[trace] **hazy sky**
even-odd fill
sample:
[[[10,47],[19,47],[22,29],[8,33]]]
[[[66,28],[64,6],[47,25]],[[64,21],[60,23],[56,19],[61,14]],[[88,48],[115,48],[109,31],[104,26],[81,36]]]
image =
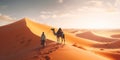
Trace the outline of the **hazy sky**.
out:
[[[120,0],[0,0],[0,21],[1,19],[6,20],[8,17],[8,20],[15,19],[20,19],[24,17],[28,17],[38,22],[46,24],[52,26],[56,27],[73,28],[98,28],[96,29],[105,28],[115,28],[120,29]],[[3,19],[4,18],[6,19]]]

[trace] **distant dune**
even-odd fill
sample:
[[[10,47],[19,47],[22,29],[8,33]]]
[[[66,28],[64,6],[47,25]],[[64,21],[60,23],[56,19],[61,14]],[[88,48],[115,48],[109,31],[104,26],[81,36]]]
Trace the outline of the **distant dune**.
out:
[[[97,53],[101,55],[105,56],[109,58],[111,58],[111,60],[120,60],[120,54],[116,53],[106,52],[102,52],[98,51],[100,52],[96,51],[98,52],[94,52]]]
[[[112,60],[120,60],[119,55],[120,57],[120,49],[119,51],[120,47],[120,40],[118,39],[120,31],[120,30],[90,30],[92,31],[88,30],[82,30],[81,32],[81,29],[79,33],[79,30],[74,30],[76,29],[73,30],[69,29],[71,30],[68,29],[66,30],[65,31],[75,35],[78,34],[78,36],[81,35],[79,36],[83,36],[79,38],[84,38],[92,40],[94,39],[94,41],[102,42],[100,43],[93,44],[92,48],[93,47],[95,47],[91,50],[97,54],[110,58]],[[80,48],[84,50],[88,50],[90,49],[85,49],[81,47]],[[114,35],[112,36],[116,35],[118,37],[113,37],[110,35]],[[75,46],[79,48],[79,46],[76,46],[75,44]]]
[[[51,30],[50,30],[52,27],[42,24],[36,23],[32,21],[28,18],[24,18],[20,20],[14,23],[0,27],[0,60],[65,60],[70,59],[67,57],[71,57],[74,60],[74,59],[77,60],[97,60],[95,59],[100,60],[110,60],[110,59],[93,53],[86,50],[82,50],[76,47],[72,46],[73,44],[77,44],[79,46],[84,47],[86,47],[84,48],[89,47],[93,46],[93,45],[98,43],[99,42],[89,40],[87,39],[80,38],[70,34],[66,32],[65,31],[66,43],[65,47],[62,43],[61,45],[57,44],[56,43],[56,38],[53,34]],[[42,47],[41,49],[40,40],[40,36],[42,32],[45,32],[45,34],[47,38],[47,46],[43,49]],[[60,57],[62,56],[62,58],[58,58]],[[59,54],[60,53],[62,54]]]
[[[110,49],[119,49],[120,47],[120,40],[116,41],[108,43],[98,44],[94,44],[93,46],[97,48],[101,48]]]
[[[66,31],[70,33],[75,33],[79,31],[76,29],[64,29],[62,30]]]
[[[114,35],[110,36],[113,38],[120,38],[120,34],[116,34]]]
[[[77,36],[83,38],[92,40],[100,42],[110,42],[115,41],[120,39],[117,39],[105,37],[100,36],[96,35],[90,31],[86,31],[88,32],[85,32],[81,33],[75,35]]]

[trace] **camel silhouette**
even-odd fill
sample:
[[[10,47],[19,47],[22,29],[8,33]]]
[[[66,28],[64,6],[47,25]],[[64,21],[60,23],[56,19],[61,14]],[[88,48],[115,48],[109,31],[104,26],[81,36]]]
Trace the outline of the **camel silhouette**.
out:
[[[65,36],[61,28],[60,27],[56,33],[54,28],[51,28],[51,29],[53,33],[56,37],[57,38],[57,42],[60,43],[60,37],[61,39],[61,44],[64,40],[64,45],[65,43]]]

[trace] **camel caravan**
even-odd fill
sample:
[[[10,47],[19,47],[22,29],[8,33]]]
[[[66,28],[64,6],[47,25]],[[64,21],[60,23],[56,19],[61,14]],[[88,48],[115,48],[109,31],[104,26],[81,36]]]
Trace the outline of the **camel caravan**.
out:
[[[57,44],[61,44],[64,43],[65,45],[65,35],[61,28],[59,28],[57,32],[55,32],[55,28],[51,28],[52,31],[55,36],[56,36],[57,40]],[[46,37],[44,33],[45,32],[42,32],[41,39],[41,44],[43,48],[45,47],[46,43]],[[61,40],[61,41],[60,42],[60,40]]]

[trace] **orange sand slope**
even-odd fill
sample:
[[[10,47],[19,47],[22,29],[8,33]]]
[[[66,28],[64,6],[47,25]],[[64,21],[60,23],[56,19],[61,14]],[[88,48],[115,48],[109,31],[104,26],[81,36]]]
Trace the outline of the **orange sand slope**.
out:
[[[94,52],[91,52],[85,51],[75,47],[66,45],[67,46],[65,46],[62,48],[61,48],[54,52],[50,54],[52,60],[110,60],[110,59],[103,57],[93,53]]]
[[[0,27],[0,60],[36,60],[40,59],[40,55],[36,52],[36,48],[39,48],[38,51],[39,49],[42,53],[43,52],[47,50],[49,49],[44,50],[40,48],[40,42],[40,36],[42,32],[46,32],[45,33],[47,37],[47,39],[54,41],[56,41],[56,37],[55,37],[50,29],[52,28],[49,26],[43,25],[45,24],[40,24],[33,22],[29,19],[27,18],[25,18],[21,20],[11,24],[4,26]],[[93,60],[99,59],[103,60],[107,60],[107,59],[103,57],[99,57],[99,56],[92,53],[87,52],[82,50],[80,50],[72,46],[66,46],[64,47],[55,51],[51,57],[52,58],[53,56],[53,59],[55,54],[57,59],[57,56],[59,59],[59,52],[63,52],[67,54],[65,54],[62,56],[72,57],[72,54],[76,54],[73,58],[73,60],[75,60],[74,57],[78,58],[78,60],[83,59],[84,59],[84,57],[89,59],[89,58]],[[92,47],[90,46],[97,43],[97,42],[85,39],[79,38],[75,36],[68,34],[70,33],[65,32],[66,40],[66,44],[70,45],[77,44],[83,47]],[[30,58],[35,56],[33,55],[38,55],[34,57],[39,57],[36,59],[32,59]],[[55,46],[57,45],[52,45],[54,46],[51,46],[47,47],[52,49]],[[64,59],[68,59],[65,57],[61,58],[60,60]],[[49,42],[48,45],[50,44]],[[69,51],[67,52],[64,51]],[[60,50],[62,49],[62,51]]]
[[[92,31],[85,31],[77,33],[78,34],[79,34],[84,37],[87,38],[89,38],[97,40],[101,39],[102,40],[101,43],[99,43],[92,45],[95,47],[91,50],[96,53],[96,51],[98,55],[99,54],[109,58],[113,60],[120,60],[119,55],[120,57],[120,48],[119,50],[120,46],[120,40],[116,38],[119,37],[120,31],[120,30],[116,29],[118,30],[96,30],[98,31],[95,30],[91,32]],[[114,38],[116,37],[113,38],[108,36],[113,36],[111,35],[115,35],[118,37]],[[109,42],[109,38],[110,40],[112,42]],[[70,30],[69,31],[70,33]]]
[[[116,38],[120,38],[120,34],[114,34],[116,35],[112,35],[111,37]]]
[[[27,56],[31,51],[32,53],[32,50],[38,47],[39,47],[40,43],[39,41],[40,37],[33,34],[30,30],[26,25],[26,21],[24,20],[20,20],[22,21],[15,22],[15,23],[0,27],[0,60],[22,60],[22,58]]]

